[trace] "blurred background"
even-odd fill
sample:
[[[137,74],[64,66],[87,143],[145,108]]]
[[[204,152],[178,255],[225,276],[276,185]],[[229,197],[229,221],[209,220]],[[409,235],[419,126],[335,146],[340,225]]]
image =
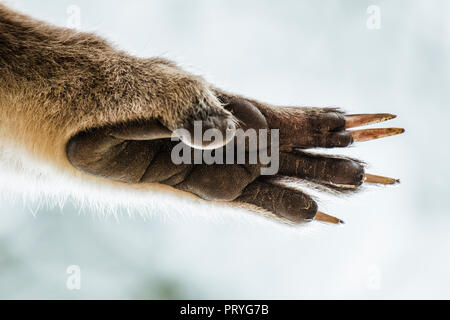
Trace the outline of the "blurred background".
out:
[[[7,198],[0,201],[0,298],[15,299],[80,299],[84,298],[145,299],[298,299],[303,298],[348,299],[450,298],[450,213],[448,208],[449,154],[448,140],[450,64],[450,2],[445,0],[351,1],[240,1],[174,0],[154,1],[11,0],[3,2],[21,11],[54,24],[98,33],[126,51],[143,57],[163,55],[200,74],[222,88],[280,105],[338,106],[350,112],[390,112],[400,116],[389,125],[406,127],[406,135],[359,144],[344,153],[368,161],[370,173],[402,178],[402,184],[394,187],[370,187],[358,195],[346,198],[320,197],[321,210],[345,219],[346,225],[338,227],[313,223],[299,230],[282,227],[243,211],[180,203],[183,218],[177,219],[164,204],[153,208],[152,217],[145,219],[139,216],[102,217],[95,212],[67,202],[59,207],[37,206],[19,193],[14,202]],[[67,267],[77,265],[81,272],[80,290],[69,290]]]

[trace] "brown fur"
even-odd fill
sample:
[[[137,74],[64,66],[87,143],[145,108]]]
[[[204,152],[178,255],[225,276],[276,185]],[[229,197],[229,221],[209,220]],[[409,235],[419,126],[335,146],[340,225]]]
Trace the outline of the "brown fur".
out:
[[[161,58],[144,59],[136,58],[116,49],[95,35],[52,26],[15,12],[0,4],[0,136],[2,141],[25,147],[26,151],[33,157],[56,165],[60,168],[72,170],[65,153],[66,142],[78,132],[90,128],[142,119],[158,119],[171,130],[179,127],[192,118],[202,120],[212,115],[228,115],[202,78],[188,74],[171,62]]]
[[[175,188],[180,195],[194,194],[210,201],[230,201],[255,211],[270,212],[272,217],[296,223],[312,220],[317,213],[317,205],[313,198],[299,190],[279,185],[284,175],[295,181],[305,180],[326,190],[356,191],[364,180],[364,168],[361,162],[348,158],[308,154],[297,149],[348,147],[353,143],[353,132],[346,130],[346,117],[339,109],[295,107],[280,108],[215,89],[200,77],[189,74],[170,61],[160,58],[141,59],[116,49],[95,35],[52,26],[15,12],[0,4],[0,148],[9,144],[24,149],[27,156],[56,168],[61,172],[109,183],[128,183],[129,188],[158,190]],[[168,160],[173,147],[170,141],[148,141],[147,137],[155,135],[154,124],[170,132],[179,128],[192,128],[193,121],[202,121],[206,126],[229,130],[230,124],[255,129],[278,129],[280,134],[281,166],[277,176],[270,180],[259,175],[261,164],[247,165],[198,165],[181,168]]]

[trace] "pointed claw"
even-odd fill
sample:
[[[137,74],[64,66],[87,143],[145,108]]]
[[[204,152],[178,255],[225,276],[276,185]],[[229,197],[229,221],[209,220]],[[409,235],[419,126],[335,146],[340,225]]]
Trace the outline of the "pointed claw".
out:
[[[344,221],[335,217],[328,215],[322,212],[318,211],[314,219],[314,220],[322,222],[330,223],[335,224],[344,224]]]
[[[399,128],[381,128],[379,129],[367,129],[350,131],[352,135],[355,142],[362,142],[396,135],[401,134],[405,132],[405,129]]]
[[[368,174],[366,174],[365,177],[364,182],[367,183],[375,184],[392,185],[400,183],[400,181],[401,180],[392,178],[380,176]]]
[[[344,118],[346,118],[346,128],[348,129],[376,123],[383,122],[396,118],[398,116],[391,114],[355,114],[353,115],[348,115]]]

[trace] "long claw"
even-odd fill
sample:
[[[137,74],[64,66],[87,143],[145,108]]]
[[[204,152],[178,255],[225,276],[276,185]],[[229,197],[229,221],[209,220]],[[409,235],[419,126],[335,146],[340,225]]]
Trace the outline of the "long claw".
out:
[[[401,134],[405,132],[405,129],[399,128],[381,128],[379,129],[368,129],[349,131],[352,135],[355,142],[362,142],[396,135]]]
[[[346,118],[346,128],[348,129],[376,123],[383,122],[396,118],[398,116],[391,114],[386,114],[388,113],[384,114],[360,114],[348,115],[344,118]]]
[[[367,183],[375,184],[392,185],[399,183],[401,182],[399,181],[401,180],[392,178],[380,176],[368,174],[366,174],[365,177],[364,182]]]
[[[335,224],[344,224],[344,221],[335,217],[328,215],[322,212],[318,211],[314,219],[314,220],[322,222],[330,223]]]

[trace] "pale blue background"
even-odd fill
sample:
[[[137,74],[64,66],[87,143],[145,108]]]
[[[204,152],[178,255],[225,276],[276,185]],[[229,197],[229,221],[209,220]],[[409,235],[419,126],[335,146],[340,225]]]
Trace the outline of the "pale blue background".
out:
[[[303,232],[295,232],[249,217],[243,222],[235,215],[216,221],[189,219],[165,221],[163,207],[157,215],[163,218],[104,220],[68,204],[62,209],[39,209],[35,218],[27,201],[14,203],[4,200],[0,204],[0,298],[11,298],[280,298],[450,298],[450,213],[448,208],[449,156],[448,140],[450,63],[450,1],[422,1],[331,1],[113,1],[9,0],[12,6],[41,19],[63,26],[67,23],[67,7],[73,3],[81,8],[82,30],[96,32],[109,39],[118,47],[140,56],[165,55],[202,74],[220,87],[274,103],[342,107],[351,112],[390,112],[400,115],[391,125],[407,127],[407,135],[358,145],[346,153],[371,163],[370,172],[402,178],[402,185],[392,188],[372,188],[360,195],[343,199],[326,199],[320,203],[322,209],[343,218],[348,223],[342,228],[314,226]],[[73,264],[80,265],[82,272],[82,287],[79,292],[66,289],[66,267]],[[381,30],[370,30],[366,27],[367,7],[374,4],[381,8]],[[196,207],[185,207],[194,217]]]

